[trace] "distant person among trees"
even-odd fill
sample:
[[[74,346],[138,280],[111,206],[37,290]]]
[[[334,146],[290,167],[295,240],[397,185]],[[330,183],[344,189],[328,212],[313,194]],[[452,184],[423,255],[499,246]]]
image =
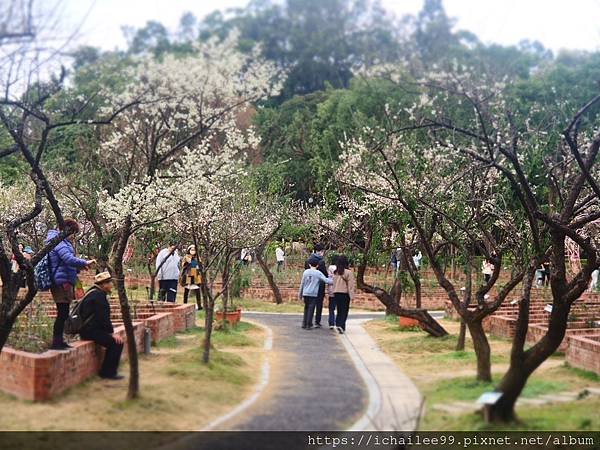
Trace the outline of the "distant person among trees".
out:
[[[248,248],[242,248],[240,252],[240,260],[242,264],[247,266],[248,265],[252,262],[252,257],[251,250]]]
[[[70,304],[75,298],[75,285],[77,281],[78,271],[82,269],[86,269],[97,261],[93,259],[91,260],[82,259],[77,257],[73,243],[79,230],[79,225],[73,218],[68,218],[64,220],[65,229],[76,230],[71,235],[60,242],[54,249],[49,252],[48,257],[51,285],[50,290],[54,301],[56,305],[57,314],[53,327],[53,340],[50,348],[54,350],[66,350],[72,347],[64,341],[64,324],[69,315]],[[57,237],[63,229],[58,230],[49,230],[47,235],[46,244],[51,240]]]
[[[345,333],[346,327],[346,323],[349,311],[351,300],[355,297],[356,285],[354,275],[349,269],[349,259],[344,255],[339,255],[336,260],[336,268],[333,279],[333,289],[337,311],[337,316],[335,322],[337,331],[341,334]]]
[[[30,246],[23,246],[23,244],[19,244],[19,249],[23,255],[25,259],[30,260],[34,252]],[[20,273],[20,268],[15,256],[13,254],[11,261],[11,268],[13,273]],[[21,272],[19,282],[19,288],[26,288],[26,274],[23,272]]]
[[[336,307],[335,294],[333,289],[333,285],[329,285],[327,290],[328,292],[328,309],[329,313],[328,318],[328,323],[330,330],[334,330],[336,317],[335,318],[336,311]],[[331,263],[328,267],[328,277],[333,279],[334,274],[336,267],[337,255],[333,255],[331,259]]]
[[[112,292],[113,286],[113,282],[110,273],[106,272],[101,272],[95,276],[95,283],[87,292],[82,301],[80,312],[83,320],[83,324],[80,334],[81,340],[90,340],[106,349],[103,362],[99,372],[99,376],[106,379],[117,380],[124,378],[117,374],[118,368],[123,347],[123,340],[119,335],[113,334],[114,330],[113,325],[110,319],[110,304],[107,296]]]
[[[589,290],[592,292],[596,291],[598,287],[598,280],[600,273],[600,269],[596,269],[592,272],[591,277],[591,281]]]
[[[482,267],[482,274],[484,275],[484,279],[486,283],[490,280],[495,268],[494,265],[490,259],[487,258],[483,260]]]
[[[547,286],[549,286],[550,280],[551,271],[551,267],[549,262],[544,262],[542,265],[542,285]]]
[[[202,280],[201,270],[202,268],[201,263],[198,257],[195,245],[191,245],[187,248],[185,256],[181,259],[180,276],[180,283],[184,290],[183,303],[187,304],[190,291],[194,291],[196,299],[197,309],[202,311],[201,293],[200,295]]]
[[[159,301],[176,302],[178,282],[180,274],[179,266],[180,262],[180,257],[177,248],[177,243],[171,242],[168,247],[164,248],[158,254],[156,260],[157,278],[159,282]]]
[[[422,253],[418,250],[414,252],[412,257],[415,268],[418,270],[420,269],[422,257]]]
[[[322,258],[310,257],[307,261],[309,268],[304,271],[300,285],[299,292],[299,298],[304,301],[304,310],[302,328],[309,330],[313,328],[313,317],[321,285],[332,284],[333,280],[322,273],[318,268],[319,264],[322,262]]]
[[[310,256],[305,263],[305,269],[308,269],[310,267],[309,260],[313,259],[318,261],[317,268],[323,275],[326,279],[328,276],[328,274],[324,258],[324,247],[320,244],[316,244],[314,247],[314,252]],[[315,306],[315,327],[321,328],[322,311],[323,307],[323,303],[325,292],[325,282],[319,282],[319,289]],[[312,323],[312,316],[311,321]]]
[[[277,272],[281,272],[282,268],[284,267],[285,261],[285,252],[281,246],[277,246],[275,253],[277,264]]]

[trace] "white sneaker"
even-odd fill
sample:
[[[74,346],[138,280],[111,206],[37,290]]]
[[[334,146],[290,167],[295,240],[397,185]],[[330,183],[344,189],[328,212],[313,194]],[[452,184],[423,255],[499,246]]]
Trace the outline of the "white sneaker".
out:
[[[329,326],[330,331],[331,330],[335,330],[335,327],[333,326]]]
[[[337,330],[339,334],[344,334],[344,331],[341,327],[337,327]]]

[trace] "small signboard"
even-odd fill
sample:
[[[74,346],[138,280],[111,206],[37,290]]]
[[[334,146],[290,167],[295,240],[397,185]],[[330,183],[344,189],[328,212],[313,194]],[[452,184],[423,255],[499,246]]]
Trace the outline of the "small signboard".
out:
[[[477,403],[483,405],[493,405],[497,403],[498,401],[502,396],[502,392],[487,392],[483,394],[478,398]]]
[[[544,311],[550,313],[551,313],[553,309],[553,305],[552,304],[548,304],[544,307]]]

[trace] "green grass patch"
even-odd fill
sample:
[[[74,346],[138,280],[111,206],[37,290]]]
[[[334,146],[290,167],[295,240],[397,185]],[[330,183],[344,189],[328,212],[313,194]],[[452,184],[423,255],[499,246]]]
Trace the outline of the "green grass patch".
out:
[[[156,344],[154,345],[159,349],[165,349],[176,348],[178,345],[178,339],[176,335],[175,335],[167,337],[161,340]]]
[[[442,380],[431,384],[426,388],[426,397],[431,404],[456,401],[474,401],[481,395],[486,392],[493,391],[501,378],[494,376],[492,382],[487,382],[479,381],[471,377],[460,377]],[[531,398],[550,393],[555,393],[565,390],[568,386],[564,382],[558,381],[552,381],[541,379],[530,379],[522,393],[522,397]]]
[[[571,366],[567,363],[564,364],[564,369],[580,378],[594,382],[600,382],[600,375],[593,372]]]
[[[277,312],[282,313],[299,313],[303,312],[304,305],[299,301],[291,303],[287,302],[280,304],[278,304],[268,301],[259,300],[255,299],[241,298],[236,300],[236,304],[240,305],[243,311]]]
[[[467,414],[455,416],[433,411],[427,414],[422,424],[422,429],[427,430],[445,431],[450,430],[455,431],[459,430],[480,431],[553,431],[558,430],[587,431],[600,429],[600,415],[596,413],[600,407],[600,399],[592,398],[568,403],[535,407],[523,407],[517,409],[517,421],[506,424],[489,424],[484,422],[480,414]]]

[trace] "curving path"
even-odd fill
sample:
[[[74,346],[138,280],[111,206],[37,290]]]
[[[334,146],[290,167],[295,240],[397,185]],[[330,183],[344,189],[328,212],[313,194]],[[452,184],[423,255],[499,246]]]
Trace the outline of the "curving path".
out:
[[[305,330],[300,328],[301,316],[297,314],[274,314],[244,313],[252,320],[268,326],[273,332],[273,345],[270,357],[271,371],[268,386],[251,406],[232,419],[218,426],[218,430],[261,431],[301,431],[305,430],[320,431],[342,430],[347,428],[362,415],[368,402],[368,394],[363,381],[345,348],[339,335],[327,327],[319,329]]]

